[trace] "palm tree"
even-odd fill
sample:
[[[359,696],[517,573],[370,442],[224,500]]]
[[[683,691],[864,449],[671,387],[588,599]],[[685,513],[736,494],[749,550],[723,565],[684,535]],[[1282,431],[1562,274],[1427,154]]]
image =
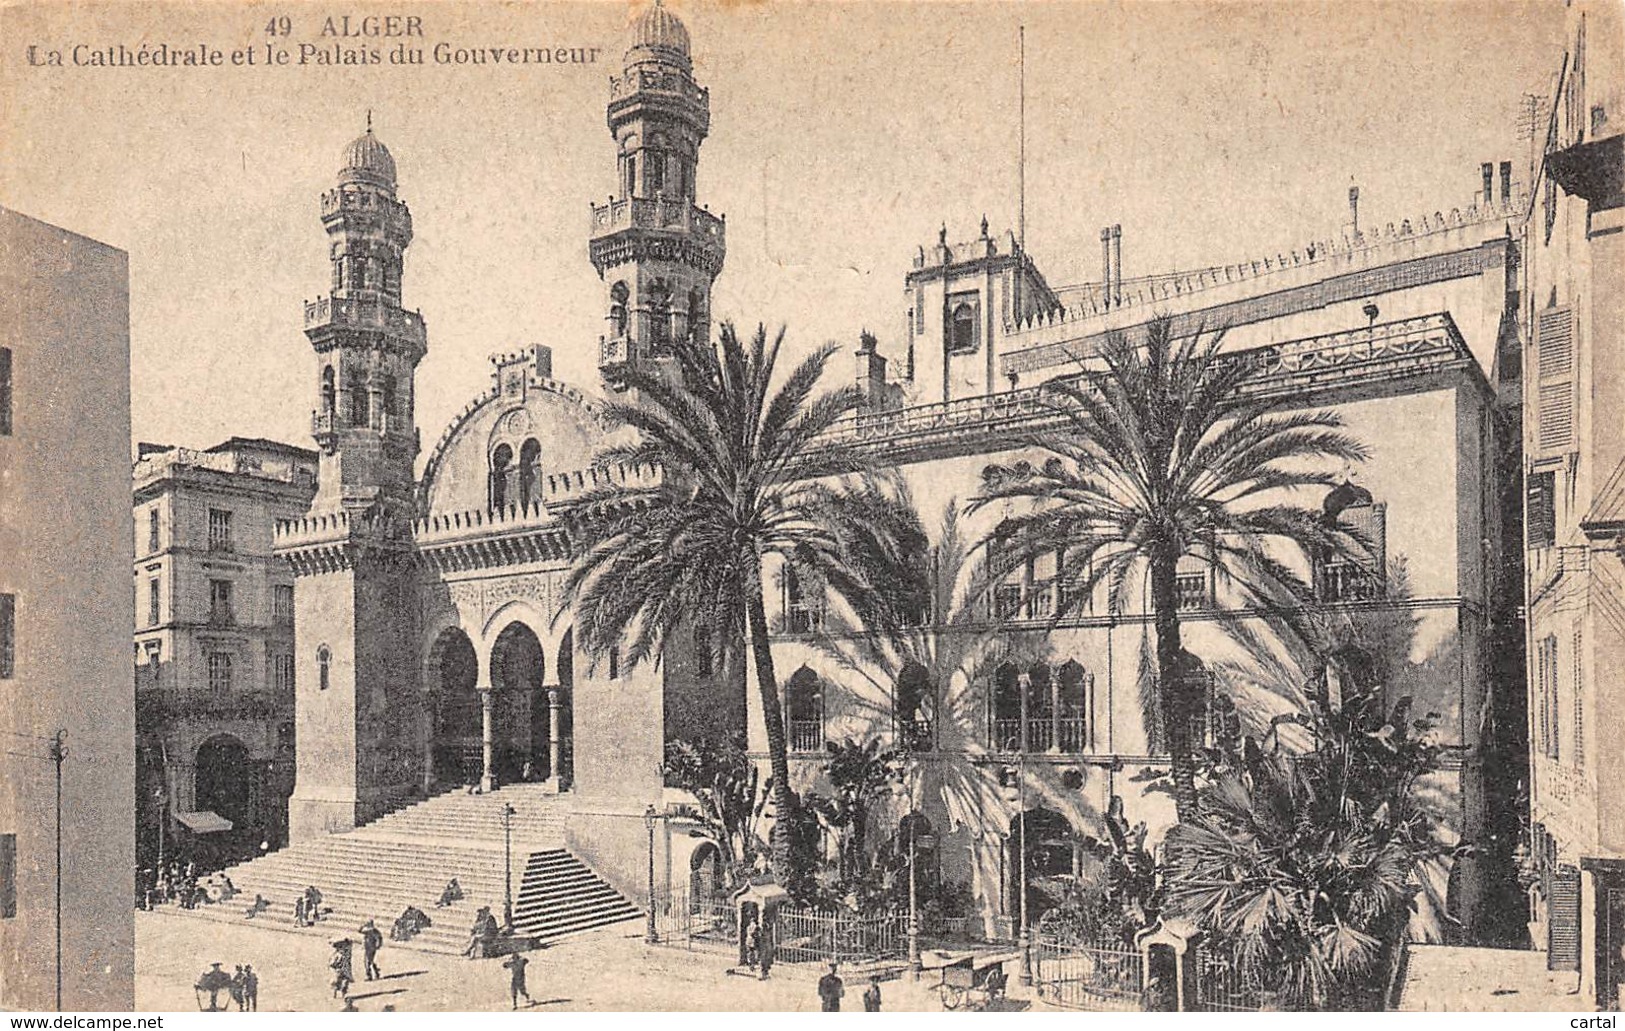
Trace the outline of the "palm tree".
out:
[[[636,431],[637,441],[604,450],[598,462],[653,465],[664,471],[660,486],[634,498],[608,491],[595,495],[581,527],[585,538],[566,584],[580,641],[595,656],[621,645],[627,665],[657,659],[664,642],[682,626],[710,625],[723,645],[725,669],[748,648],[758,684],[770,758],[775,822],[772,833],[775,873],[793,879],[791,849],[796,800],[791,793],[783,713],[765,606],[764,558],[775,554],[829,589],[859,615],[884,622],[888,597],[920,576],[907,559],[919,553],[924,531],[893,485],[870,472],[862,456],[826,436],[839,420],[865,403],[855,386],[813,394],[836,345],[827,344],[797,364],[778,384],[774,375],[784,333],[770,341],[760,325],[748,343],[740,340],[732,324],[724,322],[715,345],[689,340],[678,345],[672,362],[628,368],[621,385],[637,392],[635,402],[607,405],[608,419]]]
[[[1177,575],[1180,558],[1191,555],[1224,574],[1242,605],[1289,613],[1311,597],[1311,588],[1294,570],[1287,555],[1351,550],[1361,544],[1347,528],[1298,503],[1298,490],[1337,483],[1333,470],[1366,459],[1366,448],[1343,431],[1342,419],[1331,411],[1288,411],[1290,396],[1260,389],[1257,360],[1247,352],[1221,356],[1223,332],[1177,336],[1170,318],[1158,317],[1136,337],[1111,332],[1093,357],[1080,358],[1081,373],[1047,383],[1042,391],[1056,426],[1033,441],[1052,455],[1037,470],[1024,463],[993,467],[972,508],[1012,501],[1030,502],[1028,510],[1004,521],[994,535],[1005,571],[1033,555],[1052,552],[1063,556],[1056,574],[1068,588],[1058,620],[1106,585],[1113,611],[1121,611],[1146,577],[1155,632],[1155,681],[1163,740],[1170,753],[1174,798],[1181,823],[1190,821],[1196,808],[1193,718],[1201,714],[1200,665],[1181,643]]]
[[[1355,690],[1335,706],[1313,707],[1297,718],[1314,743],[1313,750],[1294,756],[1279,748],[1265,752],[1249,740],[1202,792],[1196,819],[1170,829],[1165,844],[1164,891],[1167,911],[1190,918],[1226,950],[1259,989],[1281,994],[1293,1008],[1378,1008],[1395,947],[1405,935],[1414,899],[1423,888],[1423,871],[1461,851],[1441,843],[1436,821],[1420,800],[1417,783],[1438,768],[1441,748],[1428,739],[1438,716],[1411,719],[1409,697],[1384,710],[1381,687]]]

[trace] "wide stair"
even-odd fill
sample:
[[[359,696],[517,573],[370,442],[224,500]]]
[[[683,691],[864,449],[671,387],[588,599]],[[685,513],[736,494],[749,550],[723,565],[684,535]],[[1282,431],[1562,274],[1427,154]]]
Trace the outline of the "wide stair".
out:
[[[395,919],[409,904],[423,910],[434,923],[408,942],[386,941],[386,949],[399,947],[454,954],[465,950],[476,911],[485,905],[501,920],[504,895],[504,805],[511,805],[512,866],[515,936],[535,943],[638,917],[641,912],[563,847],[561,800],[541,785],[520,784],[477,796],[455,791],[400,809],[356,830],[296,845],[226,870],[240,894],[230,901],[186,911],[170,904],[166,910],[208,920],[242,923],[256,893],[270,902],[270,909],[254,918],[253,923],[330,939],[343,934],[354,938],[360,925],[371,918],[387,937]],[[323,894],[323,909],[332,909],[312,928],[297,928],[293,922],[294,901],[311,884]],[[465,897],[447,908],[434,906],[447,882],[455,876]]]

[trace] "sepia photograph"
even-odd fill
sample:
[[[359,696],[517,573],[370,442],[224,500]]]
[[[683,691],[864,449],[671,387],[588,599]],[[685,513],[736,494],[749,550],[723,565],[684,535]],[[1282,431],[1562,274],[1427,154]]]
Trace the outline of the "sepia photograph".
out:
[[[0,1010],[40,1017],[11,1027],[148,1029],[200,1012],[904,1012],[1246,1014],[1317,1011],[1565,1014],[1556,1027],[1612,1027],[1625,978],[1625,10],[1619,0],[1025,0],[588,0],[431,2],[0,0]]]

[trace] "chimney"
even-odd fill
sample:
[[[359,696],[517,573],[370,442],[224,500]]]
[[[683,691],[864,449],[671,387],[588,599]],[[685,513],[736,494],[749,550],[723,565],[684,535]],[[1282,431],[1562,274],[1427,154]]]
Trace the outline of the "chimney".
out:
[[[1512,163],[1508,161],[1501,161],[1499,167],[1499,173],[1502,205],[1508,207],[1511,203],[1511,183]]]
[[[1494,163],[1486,162],[1481,165],[1482,181],[1482,204],[1486,207],[1493,205],[1493,191]]]
[[[1113,301],[1117,304],[1121,304],[1121,224],[1115,224],[1111,227],[1112,249],[1112,274],[1113,278],[1112,293]]]
[[[1110,232],[1110,227],[1102,227],[1100,235],[1102,246],[1102,292],[1105,306],[1110,307],[1112,291],[1112,274]]]
[[[886,392],[886,379],[887,359],[878,352],[876,337],[865,329],[861,333],[859,346],[857,350],[857,386],[866,399],[868,408],[877,409],[884,407]]]
[[[1351,219],[1352,235],[1357,239],[1359,235],[1358,209],[1360,192],[1358,186],[1351,186],[1348,191],[1348,201]]]
[[[551,349],[548,345],[533,344],[530,348],[535,375],[542,379],[552,379],[552,356]]]

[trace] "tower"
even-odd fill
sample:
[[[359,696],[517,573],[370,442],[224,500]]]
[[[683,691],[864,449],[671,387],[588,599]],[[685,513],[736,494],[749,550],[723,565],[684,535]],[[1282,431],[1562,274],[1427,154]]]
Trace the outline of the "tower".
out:
[[[628,366],[669,357],[675,341],[690,337],[704,341],[709,333],[712,283],[721,270],[725,253],[725,221],[694,204],[699,148],[709,129],[709,92],[693,80],[689,34],[680,20],[657,1],[635,21],[621,76],[612,76],[607,121],[617,149],[617,189],[604,206],[593,204],[589,255],[605,286],[605,330],[601,338],[600,373],[612,389],[618,372]]]
[[[313,508],[359,511],[380,506],[410,518],[414,486],[413,465],[419,445],[413,414],[415,368],[426,352],[426,331],[421,315],[401,307],[403,255],[412,238],[411,212],[396,196],[396,165],[386,146],[373,135],[369,114],[367,131],[345,147],[336,186],[321,197],[321,218],[330,242],[331,293],[305,305],[305,332],[318,358],[318,405],[313,414],[313,433],[321,453],[320,486]]]
[[[305,303],[305,332],[316,354],[317,391],[312,430],[319,449],[319,485],[307,516],[278,525],[275,550],[295,571],[296,779],[289,807],[289,836],[294,842],[351,828],[382,813],[422,782],[425,721],[417,686],[417,595],[413,571],[414,461],[419,446],[413,413],[414,370],[427,349],[423,318],[401,307],[402,257],[413,236],[410,212],[396,197],[396,166],[387,148],[373,135],[369,118],[368,130],[345,147],[336,185],[321,197],[321,217],[329,240],[330,294]]]

